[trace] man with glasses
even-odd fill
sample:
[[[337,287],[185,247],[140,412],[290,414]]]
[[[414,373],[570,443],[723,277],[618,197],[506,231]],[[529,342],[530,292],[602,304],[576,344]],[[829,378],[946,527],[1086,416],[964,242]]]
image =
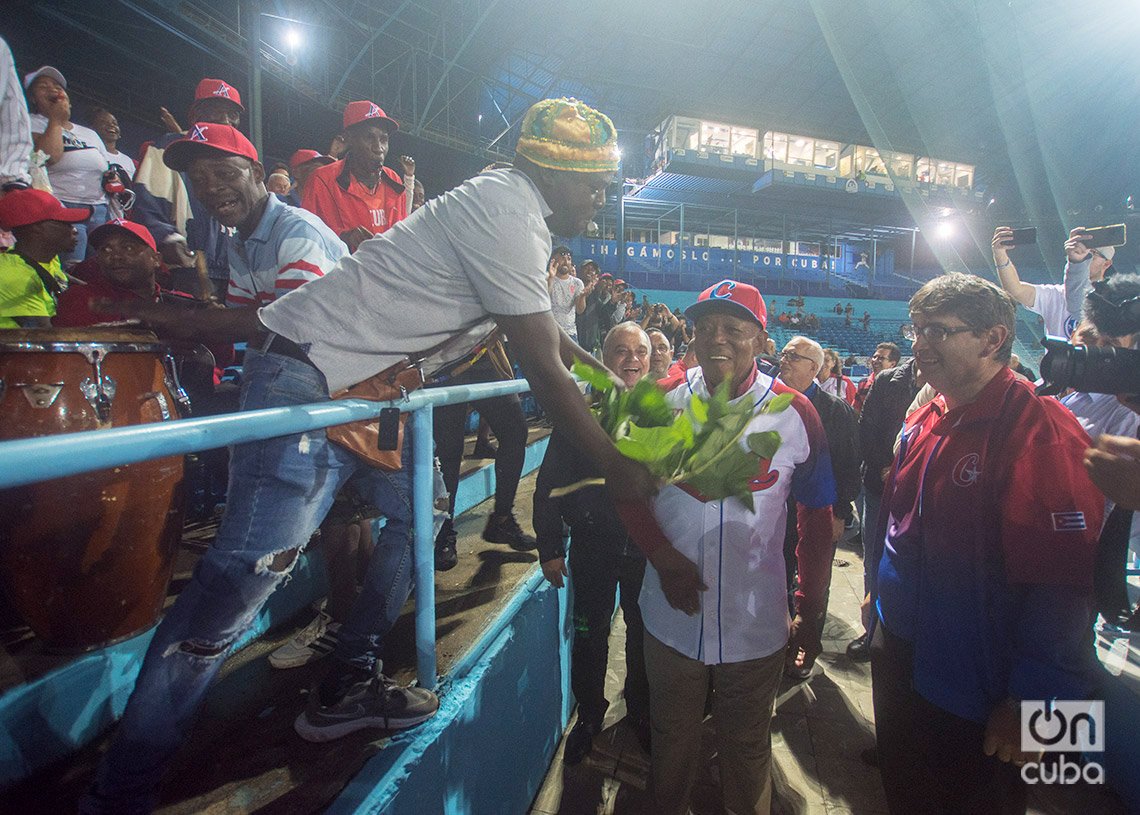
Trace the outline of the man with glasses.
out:
[[[1072,415],[1053,399],[1036,396],[1032,386],[1008,369],[1015,319],[1014,300],[994,285],[973,275],[947,274],[924,285],[909,302],[917,371],[939,394],[907,419],[899,450],[884,491],[877,530],[885,546],[873,590],[878,623],[870,649],[879,764],[890,812],[1025,813],[1027,796],[1019,765],[1039,758],[1021,749],[1019,703],[1023,699],[1084,699],[1093,692],[1096,666],[1092,638],[1093,567],[1105,503],[1080,463],[1089,439]]]
[[[815,378],[824,363],[824,351],[817,341],[799,335],[790,340],[779,355],[779,378],[787,385],[804,394],[816,409],[827,438],[838,499],[833,505],[832,555],[848,521],[853,518],[853,503],[860,489],[860,455],[858,441],[858,421],[854,410],[843,400],[822,390]],[[799,544],[796,501],[789,499],[784,548],[788,582],[790,609],[794,612],[794,593],[796,589],[796,566],[795,553]],[[784,671],[789,677],[802,680],[810,675],[811,667],[788,665]],[[826,616],[829,595],[825,595],[820,618],[821,629]]]
[[[1006,226],[1000,226],[995,230],[992,242],[993,258],[1001,286],[1017,302],[1043,318],[1046,334],[1050,336],[1069,337],[1076,328],[1085,298],[1091,290],[1092,283],[1103,279],[1112,265],[1115,249],[1111,246],[1090,248],[1081,240],[1089,238],[1084,227],[1073,229],[1064,245],[1066,260],[1062,284],[1030,284],[1022,281],[1009,255],[1013,230]]]

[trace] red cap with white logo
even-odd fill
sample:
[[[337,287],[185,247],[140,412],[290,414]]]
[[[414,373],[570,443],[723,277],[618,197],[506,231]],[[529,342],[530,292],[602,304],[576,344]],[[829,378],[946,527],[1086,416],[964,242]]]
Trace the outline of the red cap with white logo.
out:
[[[196,87],[194,97],[195,102],[207,99],[218,98],[231,102],[244,112],[239,92],[235,88],[224,81],[219,79],[205,78],[200,81]]]
[[[345,108],[343,114],[343,127],[347,128],[363,122],[377,121],[386,126],[390,134],[399,129],[398,122],[386,116],[382,108],[370,101],[365,100],[350,102]]]
[[[754,320],[762,329],[766,329],[767,312],[765,301],[756,287],[730,279],[726,279],[703,291],[699,296],[697,302],[686,309],[685,314],[688,318],[695,321],[705,314],[714,313],[725,313],[743,319]]]
[[[105,223],[90,233],[89,242],[92,246],[97,248],[105,240],[117,231],[127,232],[133,237],[147,245],[151,250],[157,250],[156,241],[148,229],[141,224],[134,222],[118,219],[114,219]]]
[[[191,126],[186,136],[171,143],[165,150],[163,157],[165,165],[177,171],[185,171],[194,157],[201,155],[205,147],[219,153],[241,156],[254,161],[259,161],[256,149],[244,134],[230,126],[211,123],[196,123]]]

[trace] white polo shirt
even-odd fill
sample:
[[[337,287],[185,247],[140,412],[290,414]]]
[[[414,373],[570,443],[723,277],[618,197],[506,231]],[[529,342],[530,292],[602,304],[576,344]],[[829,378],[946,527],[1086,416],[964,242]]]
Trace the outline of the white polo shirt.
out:
[[[752,484],[755,511],[750,511],[737,499],[709,500],[682,485],[665,487],[652,502],[653,513],[665,534],[677,550],[696,564],[708,589],[700,594],[700,611],[692,617],[670,606],[662,591],[659,576],[651,564],[647,565],[640,600],[646,631],[687,657],[712,665],[767,657],[786,646],[789,631],[784,544],[788,496],[813,509],[829,506],[835,502],[835,485],[825,433],[814,407],[804,395],[759,372],[750,388],[734,401],[755,400],[757,412],[739,442],[744,446],[750,433],[775,430],[783,440],[772,461],[760,461],[760,469]],[[666,395],[674,409],[685,408],[693,393],[709,397],[700,367],[688,370],[686,380]],[[758,409],[780,393],[793,393],[794,401],[784,412],[761,415]]]
[[[421,208],[386,231],[364,242],[355,254],[344,257],[329,273],[283,296],[259,311],[264,326],[308,349],[308,357],[325,375],[332,393],[367,379],[411,354],[426,350],[455,335],[470,335],[449,347],[441,363],[460,357],[495,326],[491,315],[521,315],[551,311],[545,270],[551,253],[551,235],[544,219],[552,212],[531,179],[519,170],[507,169],[480,174]]]

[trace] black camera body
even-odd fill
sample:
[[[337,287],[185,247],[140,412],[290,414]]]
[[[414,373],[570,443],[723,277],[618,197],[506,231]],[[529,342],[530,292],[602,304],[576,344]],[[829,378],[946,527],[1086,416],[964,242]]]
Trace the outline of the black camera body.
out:
[[[1037,389],[1038,395],[1055,395],[1070,387],[1079,392],[1113,394],[1140,394],[1140,350],[1119,348],[1114,346],[1102,347],[1075,346],[1063,339],[1047,337],[1041,341],[1047,352],[1040,362],[1042,384]]]

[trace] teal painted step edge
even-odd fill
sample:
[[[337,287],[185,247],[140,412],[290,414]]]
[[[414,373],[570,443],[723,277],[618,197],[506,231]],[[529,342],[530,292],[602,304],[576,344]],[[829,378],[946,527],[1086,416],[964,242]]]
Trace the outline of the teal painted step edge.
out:
[[[86,746],[122,715],[154,630],[126,641],[87,653],[32,681],[6,690],[0,697],[0,788],[6,787]],[[283,624],[322,595],[327,582],[322,550],[318,547],[301,555],[289,581],[276,591],[256,619],[253,628],[238,642],[239,649],[274,627]],[[463,477],[458,490],[456,511],[459,515],[494,494],[495,481],[492,462]],[[524,475],[537,468],[546,452],[547,438],[529,444],[524,464]]]
[[[547,585],[538,568],[516,593],[493,625],[459,662],[440,690],[440,712],[425,724],[396,736],[362,768],[326,812],[332,815],[451,815],[492,812],[526,812],[541,786],[574,705],[569,683],[571,605],[568,587],[559,591]]]

